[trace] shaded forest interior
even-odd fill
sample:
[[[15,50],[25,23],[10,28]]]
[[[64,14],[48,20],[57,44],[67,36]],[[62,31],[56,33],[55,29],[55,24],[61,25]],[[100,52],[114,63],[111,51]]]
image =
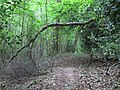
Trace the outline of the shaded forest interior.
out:
[[[119,90],[120,88],[120,0],[41,0],[1,0],[0,3],[0,90]]]

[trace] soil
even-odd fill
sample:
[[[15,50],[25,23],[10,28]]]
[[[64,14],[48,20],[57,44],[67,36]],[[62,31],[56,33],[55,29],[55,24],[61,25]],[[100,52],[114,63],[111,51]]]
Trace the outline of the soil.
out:
[[[1,86],[0,85],[1,89],[0,90],[120,90],[120,73],[119,68],[115,69],[117,67],[114,67],[109,73],[111,74],[107,75],[105,74],[106,68],[107,68],[105,63],[98,61],[93,61],[88,68],[86,65],[89,61],[87,56],[79,57],[79,58],[71,54],[67,54],[67,55],[56,57],[56,61],[54,63],[54,67],[52,68],[52,72],[47,73],[43,75],[39,75],[37,76],[18,78],[20,79],[1,78],[0,82]]]

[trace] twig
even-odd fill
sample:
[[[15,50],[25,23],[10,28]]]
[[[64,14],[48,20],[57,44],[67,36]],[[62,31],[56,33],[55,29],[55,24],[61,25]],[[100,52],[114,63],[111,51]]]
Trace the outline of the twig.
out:
[[[64,23],[60,23],[50,24],[45,26],[36,34],[34,38],[30,40],[27,44],[19,49],[15,54],[16,55],[11,56],[13,57],[8,61],[8,63],[12,62],[15,57],[17,57],[17,56],[23,49],[27,47],[32,43],[34,43],[36,39],[39,35],[39,34],[45,30],[46,29],[50,27],[59,26],[79,26],[88,24],[92,22],[95,22],[95,20],[93,19],[90,20],[85,22],[72,22]]]
[[[105,73],[105,74],[109,75],[109,71],[110,71],[112,67],[114,67],[118,65],[120,65],[120,61],[116,63],[111,65],[110,67],[106,66],[108,67]]]
[[[88,68],[91,63],[93,58],[93,52],[91,52],[90,55],[89,62],[87,66]]]

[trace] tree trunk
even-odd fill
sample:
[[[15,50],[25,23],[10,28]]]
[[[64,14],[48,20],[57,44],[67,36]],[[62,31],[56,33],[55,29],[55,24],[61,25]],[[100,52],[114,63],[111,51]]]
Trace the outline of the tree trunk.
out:
[[[59,53],[59,30],[60,28],[59,27],[55,27],[55,30],[53,32],[53,52],[57,54]],[[56,21],[59,23],[60,21],[60,19],[58,17]],[[57,0],[57,3],[61,2],[61,0]]]

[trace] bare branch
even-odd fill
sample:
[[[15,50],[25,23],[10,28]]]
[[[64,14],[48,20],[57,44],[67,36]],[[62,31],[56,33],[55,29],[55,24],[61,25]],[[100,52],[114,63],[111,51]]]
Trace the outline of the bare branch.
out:
[[[15,57],[17,57],[17,56],[23,49],[27,47],[32,43],[34,43],[39,34],[45,30],[46,29],[50,27],[59,26],[80,26],[88,24],[95,21],[96,20],[92,19],[91,20],[84,22],[72,22],[64,23],[60,23],[50,24],[45,26],[36,34],[34,38],[30,40],[27,44],[19,49],[15,54],[16,55],[11,56],[13,57],[8,61],[8,63],[12,62]]]

